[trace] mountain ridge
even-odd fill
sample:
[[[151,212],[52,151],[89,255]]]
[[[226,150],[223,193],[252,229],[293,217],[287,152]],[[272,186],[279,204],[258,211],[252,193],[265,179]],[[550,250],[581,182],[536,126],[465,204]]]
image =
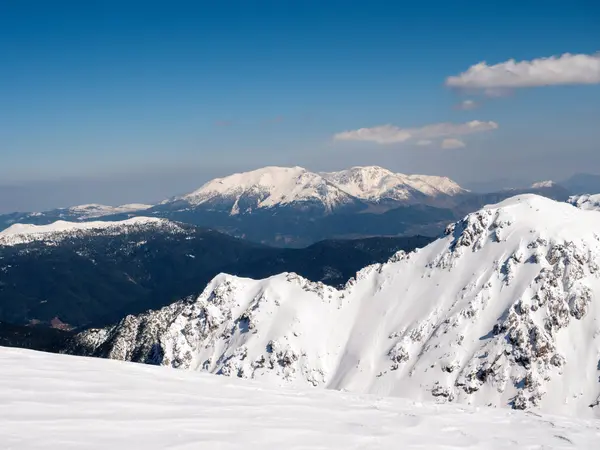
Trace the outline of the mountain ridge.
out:
[[[155,228],[159,227],[168,228],[173,232],[180,230],[180,227],[175,223],[165,219],[142,217],[135,217],[127,220],[113,222],[107,221],[85,222],[70,222],[61,220],[45,225],[23,224],[13,224],[8,228],[0,232],[0,247],[5,246],[18,245],[28,243],[35,241],[51,241],[55,242],[78,235],[92,235],[98,233],[112,233],[117,234],[126,233],[132,230],[143,228]]]
[[[185,203],[194,208],[204,205],[219,211],[227,211],[232,215],[249,213],[257,209],[266,209],[294,204],[318,205],[325,214],[330,213],[347,205],[360,207],[361,202],[371,202],[392,201],[402,205],[427,202],[434,204],[437,197],[441,196],[450,197],[466,192],[450,179],[443,177],[397,174],[377,166],[359,166],[336,172],[311,172],[301,167],[289,167],[267,166],[253,171],[238,173],[209,181],[192,193],[161,202],[162,206],[171,204],[180,205]]]
[[[600,214],[532,195],[522,195],[485,208],[448,227],[444,237],[413,253],[399,252],[386,263],[365,267],[340,290],[285,273],[261,281],[221,275],[212,280],[199,297],[189,298],[159,310],[125,318],[116,326],[78,334],[73,353],[150,363],[240,377],[384,395],[406,396],[421,399],[531,409],[599,417],[600,385],[597,378],[600,355],[600,308],[596,297],[600,294],[600,239],[595,230],[600,227]]]
[[[12,214],[0,216],[0,229],[8,227],[15,223],[47,224],[59,220],[84,222],[92,220],[120,221],[139,216],[156,217],[215,229],[233,236],[273,246],[301,248],[324,239],[341,239],[383,236],[438,235],[448,223],[484,206],[522,193],[534,193],[565,202],[572,194],[560,185],[552,182],[544,182],[522,189],[512,189],[484,194],[467,191],[451,180],[443,177],[394,173],[379,166],[358,166],[338,172],[312,172],[300,167],[282,167],[270,166],[211,180],[191,193],[169,199],[155,205],[125,205],[113,208],[93,204],[42,213]]]

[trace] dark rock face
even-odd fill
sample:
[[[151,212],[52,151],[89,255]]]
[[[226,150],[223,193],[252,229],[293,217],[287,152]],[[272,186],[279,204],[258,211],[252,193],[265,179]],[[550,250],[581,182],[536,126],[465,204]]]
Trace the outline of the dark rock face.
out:
[[[67,348],[71,340],[75,333],[58,329],[50,328],[44,326],[18,325],[0,322],[0,346],[24,348],[35,350],[57,353]]]

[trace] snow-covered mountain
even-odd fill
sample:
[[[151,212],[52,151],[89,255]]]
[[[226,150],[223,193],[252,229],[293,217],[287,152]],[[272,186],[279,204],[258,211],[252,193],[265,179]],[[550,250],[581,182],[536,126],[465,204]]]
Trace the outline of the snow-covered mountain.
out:
[[[551,180],[543,180],[545,181],[541,181],[533,183],[530,187],[532,189],[540,189],[556,187],[556,186],[560,186],[559,184]]]
[[[154,205],[143,204],[139,204],[128,204],[115,207],[106,205],[96,204],[81,205],[63,209],[66,215],[73,216],[77,216],[79,220],[85,220],[120,214],[137,213],[149,209]]]
[[[529,413],[426,403],[337,392],[281,389],[262,383],[111,361],[49,354],[18,349],[0,348],[0,399],[0,448],[30,450],[36,449],[69,450],[121,448],[152,450],[174,449],[319,450],[362,449],[447,450],[468,448],[474,450],[543,449],[596,449],[600,431],[598,421],[549,416]]]
[[[259,281],[221,275],[213,280],[202,295],[138,317],[130,316],[116,327],[82,334],[74,351],[266,380],[355,391],[480,404],[509,405],[518,408],[539,407],[547,411],[599,415],[600,316],[594,299],[600,289],[595,273],[600,264],[597,234],[599,212],[584,210],[597,201],[594,195],[570,199],[578,208],[534,196],[520,196],[470,215],[454,227],[444,239],[410,255],[398,254],[390,263],[366,268],[344,290],[337,290],[287,273]],[[63,240],[87,235],[119,235],[157,227],[178,230],[180,225],[160,218],[137,218],[121,222],[58,222],[48,226],[14,225],[0,234],[0,246],[42,242],[53,246]]]
[[[441,232],[446,223],[457,218],[450,207],[463,201],[466,193],[448,179],[433,177],[397,175],[377,167],[354,168],[344,172],[330,173],[314,173],[300,167],[266,167],[254,171],[236,174],[210,181],[192,193],[167,200],[144,212],[145,216],[161,217],[176,221],[214,228],[229,234],[264,244],[287,247],[304,247],[324,239],[349,239],[376,236],[403,236],[420,235],[434,236]]]
[[[109,219],[114,216],[120,216],[120,219],[124,219],[139,215],[152,207],[152,205],[142,204],[133,204],[123,205],[115,207],[111,206],[96,204],[87,204],[66,208],[62,208],[41,212],[27,212],[21,213],[17,212],[9,214],[0,215],[0,231],[7,228],[12,225],[18,223],[45,225],[60,221],[76,222],[97,219],[104,220],[104,218]]]
[[[362,201],[379,203],[386,200],[406,204],[422,203],[443,196],[456,196],[466,192],[450,179],[443,177],[395,174],[380,167],[370,166],[368,167],[355,167],[344,171],[327,173],[314,173],[300,167],[267,167],[210,181],[194,192],[163,203],[186,204],[190,207],[198,207],[203,205],[217,210],[226,211],[233,215],[247,213],[260,209],[288,206],[316,205],[326,212],[331,212],[341,207],[358,204]]]
[[[5,246],[10,246],[29,243],[36,241],[42,241],[55,244],[63,240],[74,237],[89,236],[97,234],[107,235],[116,234],[125,234],[132,231],[137,231],[144,229],[160,227],[175,231],[180,228],[177,224],[164,219],[141,217],[136,217],[123,221],[111,222],[111,221],[77,222],[58,221],[47,225],[15,224],[0,232],[0,247]]]
[[[219,210],[226,210],[232,215],[252,212],[253,210],[294,204],[299,205],[314,205],[322,207],[324,211],[329,212],[338,207],[356,202],[354,198],[317,174],[308,171],[300,167],[267,167],[248,172],[235,174],[210,181],[197,190],[175,200],[185,202],[194,208],[203,205]]]
[[[324,178],[344,191],[360,199],[378,203],[387,200],[410,203],[416,203],[426,201],[428,197],[432,200],[444,196],[454,196],[466,193],[457,183],[445,177],[418,175],[406,175],[392,172],[386,169],[376,166],[369,166],[365,167],[354,167],[350,169],[337,172],[323,173],[319,174]]]
[[[112,328],[86,331],[78,336],[73,352],[234,376],[360,392],[484,405],[511,406],[518,409],[537,408],[547,411],[600,417],[600,305],[597,298],[600,294],[600,214],[534,195],[522,195],[471,214],[447,229],[446,236],[418,251],[408,254],[400,252],[386,264],[366,267],[341,290],[308,281],[294,274],[286,273],[263,280],[244,279],[223,274],[215,278],[198,298],[186,299],[154,312],[128,317]]]
[[[566,201],[571,194],[563,187],[552,182],[542,182],[526,188],[479,194],[467,191],[448,178],[434,176],[398,174],[374,165],[335,172],[314,173],[300,167],[268,167],[212,180],[190,194],[172,198],[155,205],[127,205],[112,208],[93,204],[38,213],[16,213],[0,215],[0,230],[16,223],[44,225],[60,220],[79,222],[92,220],[119,221],[138,216],[156,217],[218,230],[236,237],[279,247],[304,247],[325,239],[350,239],[377,236],[412,236],[417,235],[436,236],[442,232],[447,223],[489,204],[497,203],[514,195],[533,193],[557,200]]]
[[[568,201],[568,202],[577,207],[582,209],[589,210],[595,210],[600,211],[600,194],[594,194],[592,195],[583,195],[571,196]]]

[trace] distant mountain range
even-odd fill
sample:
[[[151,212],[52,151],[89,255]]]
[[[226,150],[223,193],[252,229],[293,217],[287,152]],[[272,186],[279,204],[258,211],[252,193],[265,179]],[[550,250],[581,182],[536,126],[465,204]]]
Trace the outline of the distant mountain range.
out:
[[[425,237],[397,238],[375,238],[350,241],[324,241],[303,249],[287,249],[273,248],[234,238],[219,232],[157,218],[133,218],[122,222],[58,222],[43,226],[15,224],[0,233],[0,321],[20,325],[38,325],[65,329],[111,323],[127,315],[165,306],[180,298],[195,294],[215,276],[222,272],[233,273],[240,276],[266,277],[283,272],[296,272],[312,280],[335,286],[343,284],[365,265],[386,260],[399,249],[410,250],[428,244],[432,239]]]
[[[448,178],[433,176],[397,174],[380,167],[369,166],[328,173],[314,173],[300,167],[267,167],[210,181],[194,192],[167,200],[155,205],[134,204],[115,207],[92,204],[37,213],[13,213],[0,216],[0,230],[16,223],[49,224],[59,220],[81,222],[94,220],[119,221],[138,216],[161,218],[215,229],[234,236],[261,243],[283,247],[302,247],[326,239],[362,238],[372,236],[408,236],[417,234],[437,236],[447,224],[487,204],[495,203],[511,196],[524,193],[534,193],[564,202],[573,193],[561,185],[551,182],[538,183],[525,189],[509,189],[485,194],[469,192]]]

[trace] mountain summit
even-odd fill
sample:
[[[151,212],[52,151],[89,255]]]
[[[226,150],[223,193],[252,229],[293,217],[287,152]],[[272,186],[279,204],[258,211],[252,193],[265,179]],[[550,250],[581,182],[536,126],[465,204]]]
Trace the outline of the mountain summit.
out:
[[[258,209],[266,209],[285,206],[311,207],[320,207],[325,213],[329,213],[341,207],[362,202],[374,202],[391,201],[402,205],[420,203],[434,203],[436,199],[458,195],[467,192],[449,178],[432,176],[396,174],[386,169],[375,166],[368,167],[354,167],[345,171],[314,173],[300,167],[267,167],[248,172],[235,174],[210,181],[197,190],[189,194],[175,199],[175,203],[185,202],[192,207],[204,206],[215,210],[226,211],[233,215],[253,212]]]
[[[408,236],[415,235],[438,236],[447,224],[485,205],[494,204],[518,194],[534,193],[565,202],[570,194],[562,186],[549,182],[539,183],[531,187],[478,195],[462,188],[447,177],[395,173],[378,166],[354,167],[343,171],[314,173],[300,167],[275,167],[271,166],[212,180],[189,194],[169,199],[155,205],[125,205],[113,208],[95,204],[38,213],[16,213],[0,216],[0,231],[16,223],[44,225],[60,220],[82,222],[96,220],[116,222],[138,216],[153,217],[215,229],[238,238],[280,247],[303,247],[325,239],[348,239],[378,236]]]
[[[443,196],[452,196],[466,193],[458,184],[446,177],[419,175],[406,175],[392,172],[386,169],[376,166],[368,166],[366,167],[354,167],[350,169],[337,172],[321,173],[323,177],[343,190],[356,197],[365,200],[377,202],[388,200],[410,203],[422,202],[429,197],[433,199]]]
[[[222,178],[218,178],[208,182],[196,191],[177,199],[187,202],[192,206],[208,205],[214,208],[227,210],[233,215],[250,212],[257,209],[294,204],[317,204],[322,206],[327,213],[336,207],[355,201],[351,196],[317,174],[308,171],[300,167],[266,167],[254,171],[235,174]]]

